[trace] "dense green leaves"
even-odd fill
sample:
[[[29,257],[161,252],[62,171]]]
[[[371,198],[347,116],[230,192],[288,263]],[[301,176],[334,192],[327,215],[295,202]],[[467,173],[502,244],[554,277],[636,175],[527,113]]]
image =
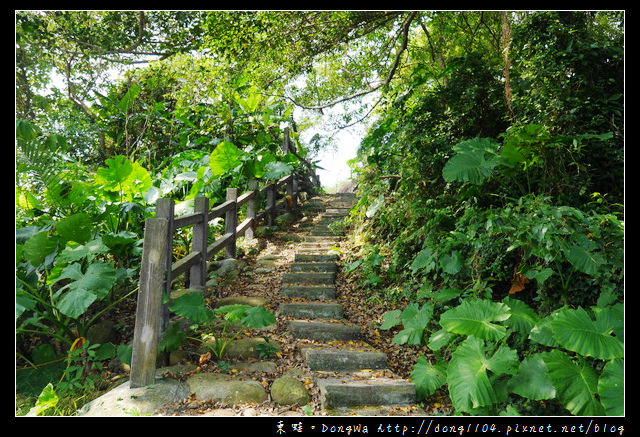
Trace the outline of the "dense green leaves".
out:
[[[492,340],[498,340],[502,338],[506,335],[506,327],[493,322],[501,322],[507,320],[511,315],[509,307],[502,303],[492,302],[485,300],[465,300],[462,304],[442,314],[440,318],[440,324],[449,331],[457,334],[472,335],[481,339]]]

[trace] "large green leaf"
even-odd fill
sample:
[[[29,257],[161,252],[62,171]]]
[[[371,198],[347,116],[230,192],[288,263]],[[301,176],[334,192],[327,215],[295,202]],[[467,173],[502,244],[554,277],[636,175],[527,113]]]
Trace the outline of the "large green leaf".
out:
[[[520,364],[518,372],[510,381],[510,387],[512,392],[529,399],[539,400],[546,399],[551,399],[555,397],[556,392],[551,379],[549,376],[547,367],[544,361],[540,355],[536,355],[524,359]]]
[[[444,363],[440,362],[433,366],[431,365],[423,355],[420,355],[417,360],[413,370],[411,373],[411,380],[415,385],[417,397],[419,400],[431,395],[446,382],[446,368],[444,367]]]
[[[275,162],[270,162],[265,165],[265,171],[262,177],[268,180],[274,180],[279,179],[289,174],[293,171],[293,166],[287,163],[280,161],[273,161]]]
[[[487,357],[484,342],[478,338],[471,336],[460,344],[452,356],[447,369],[447,381],[452,402],[457,411],[469,411],[476,408],[495,404],[499,399],[491,380],[489,372],[495,375],[514,374],[518,364],[517,352],[503,346],[497,350],[493,356]]]
[[[551,328],[555,338],[561,346],[569,350],[583,355],[605,360],[624,357],[624,346],[620,339],[612,335],[613,327],[608,320],[601,318],[595,321],[590,316],[582,307],[575,310],[567,308],[561,311],[551,324]]]
[[[73,241],[80,244],[85,244],[91,237],[93,229],[93,222],[90,215],[83,213],[78,213],[66,217],[55,223],[56,230],[61,237],[63,244],[69,241]]]
[[[64,295],[56,304],[56,308],[63,314],[71,318],[77,318],[86,312],[90,305],[97,300],[97,296],[95,293],[82,288],[75,288]]]
[[[112,264],[104,262],[95,262],[91,263],[84,274],[80,263],[74,263],[64,268],[55,282],[65,279],[72,279],[73,281],[66,285],[63,289],[68,288],[71,290],[85,290],[95,294],[98,299],[103,299],[108,293],[115,283],[116,279],[116,270]]]
[[[616,359],[607,363],[600,377],[598,384],[598,393],[607,415],[624,416],[624,361],[621,359]]]
[[[525,303],[520,300],[510,297],[506,297],[503,301],[511,310],[511,317],[504,323],[515,331],[527,336],[528,336],[531,330],[539,320],[537,313]]]
[[[209,165],[212,171],[213,177],[217,178],[229,171],[239,166],[242,162],[241,158],[244,153],[233,144],[227,141],[220,142],[209,156]]]
[[[274,314],[265,308],[261,306],[257,306],[248,308],[245,312],[246,316],[241,320],[244,326],[248,328],[254,329],[258,329],[266,327],[271,325],[275,323],[276,319]]]
[[[463,259],[461,254],[457,251],[453,251],[449,254],[443,255],[440,259],[440,265],[444,272],[448,273],[453,275],[459,273],[463,266]]]
[[[23,257],[35,267],[37,267],[43,264],[46,257],[54,251],[57,245],[56,240],[48,237],[48,231],[42,231],[33,235],[24,243],[22,251]]]
[[[445,165],[442,171],[442,175],[447,182],[455,181],[464,182],[469,182],[473,184],[481,184],[491,173],[493,169],[498,163],[495,153],[498,145],[494,140],[487,138],[475,138],[458,143],[454,148],[457,152]]]
[[[441,315],[440,322],[442,327],[451,332],[464,335],[472,335],[482,339],[491,340],[498,340],[504,337],[506,333],[506,327],[492,322],[505,321],[512,315],[508,306],[502,303],[483,300],[468,299],[458,306],[447,311]]]
[[[169,306],[170,310],[181,316],[186,318],[195,323],[207,323],[211,321],[213,317],[212,311],[208,309],[204,300],[202,293],[194,292],[184,294],[175,299]]]
[[[540,354],[548,368],[550,377],[556,390],[557,398],[567,410],[574,415],[593,416],[604,415],[604,409],[595,396],[598,384],[598,377],[592,366],[582,360],[576,365],[568,355],[558,349]]]
[[[578,270],[589,275],[594,275],[597,271],[600,265],[604,264],[604,259],[599,253],[590,251],[579,245],[572,245],[567,249],[566,254],[567,260]]]
[[[97,169],[96,183],[103,186],[104,189],[111,191],[116,191],[120,190],[120,186],[125,182],[133,170],[133,166],[130,160],[124,156],[120,155],[105,160],[106,165],[108,166]]]
[[[397,333],[393,340],[394,343],[403,344],[409,344],[418,345],[422,343],[424,339],[424,332],[433,315],[434,307],[430,304],[427,303],[420,307],[415,303],[411,303],[401,312],[401,318],[404,329]]]

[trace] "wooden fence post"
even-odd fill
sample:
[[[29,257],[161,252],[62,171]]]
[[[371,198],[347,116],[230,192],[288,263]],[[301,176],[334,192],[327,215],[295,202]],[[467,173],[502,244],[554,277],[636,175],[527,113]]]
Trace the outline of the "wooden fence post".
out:
[[[167,240],[166,236],[169,230],[169,223],[167,219],[162,218],[146,219],[145,225],[143,253],[140,275],[140,284],[138,294],[130,376],[130,388],[141,387],[154,383],[157,353],[157,347],[160,335],[159,329],[162,310],[162,297],[165,290],[166,272]]]
[[[190,272],[190,287],[204,287],[206,281],[207,265],[207,245],[208,221],[209,199],[203,196],[199,196],[195,198],[194,209],[194,213],[199,213],[203,216],[201,222],[194,224],[193,228],[192,247],[192,252],[199,252],[201,255],[200,261],[191,267]]]
[[[163,291],[163,295],[168,298],[171,294],[171,284],[173,279],[171,275],[172,260],[174,223],[175,209],[175,203],[172,199],[164,198],[159,198],[156,203],[156,218],[163,218],[168,221],[168,225],[166,233],[164,237],[158,235],[154,238],[163,238],[166,240],[165,251],[165,265],[166,273]],[[168,328],[169,324],[170,314],[168,303],[162,304],[161,316],[158,319],[158,337],[161,338]],[[167,354],[162,354],[159,358],[162,364],[168,365],[169,358]],[[169,299],[164,299],[166,303]]]
[[[257,224],[255,221],[257,209],[259,192],[258,191],[258,181],[254,179],[249,181],[248,187],[250,191],[256,192],[253,198],[247,202],[247,208],[246,212],[247,218],[255,219],[251,226],[249,226],[245,232],[245,239],[254,239],[254,230]]]
[[[235,204],[227,211],[225,217],[225,233],[230,233],[233,235],[225,248],[225,258],[236,258],[236,238],[237,216],[237,204]],[[227,188],[226,193],[226,200],[228,201],[232,200],[235,202],[237,199],[237,188]]]
[[[267,226],[270,227],[274,225],[276,214],[276,187],[275,183],[272,183],[267,186],[267,201],[266,205],[267,213]]]

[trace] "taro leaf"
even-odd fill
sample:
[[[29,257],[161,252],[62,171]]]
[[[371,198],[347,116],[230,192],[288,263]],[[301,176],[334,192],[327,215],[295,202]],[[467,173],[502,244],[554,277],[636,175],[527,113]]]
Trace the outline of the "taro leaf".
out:
[[[193,293],[187,293],[177,298],[170,304],[169,309],[178,315],[186,318],[195,323],[201,324],[210,322],[212,320],[213,316],[212,312],[207,307],[202,294],[195,292]]]
[[[99,262],[91,263],[84,274],[82,271],[80,263],[74,263],[64,268],[60,275],[54,282],[57,282],[63,279],[71,279],[74,281],[63,287],[73,290],[85,290],[95,294],[98,299],[103,299],[108,293],[115,282],[116,278],[116,270],[111,263]]]
[[[566,252],[567,260],[579,271],[589,275],[593,275],[598,271],[598,266],[604,263],[604,259],[599,253],[590,251],[579,245],[571,245]]]
[[[435,267],[434,254],[431,248],[428,247],[423,249],[417,254],[412,263],[411,268],[413,274],[419,270],[423,269],[427,272],[431,271]]]
[[[236,322],[240,321],[247,316],[247,310],[251,308],[251,306],[242,304],[231,304],[227,305],[221,306],[213,310],[213,314],[218,315],[223,315],[223,318],[228,322]]]
[[[444,179],[448,182],[454,181],[467,182],[474,184],[481,184],[491,173],[493,169],[498,163],[495,153],[498,145],[495,141],[487,138],[475,138],[458,143],[454,148],[457,152],[444,166],[442,172]]]
[[[613,327],[602,318],[594,321],[582,307],[575,310],[566,308],[561,311],[551,324],[554,337],[560,345],[569,350],[583,355],[605,360],[624,357],[624,344],[616,337],[611,335]]]
[[[531,330],[539,320],[537,313],[525,303],[518,299],[508,297],[502,300],[511,310],[511,317],[504,323],[509,327],[523,335],[528,336]]]
[[[559,312],[556,312],[538,321],[534,327],[531,330],[528,338],[533,341],[537,343],[545,345],[551,347],[558,347],[559,345],[555,339],[551,328],[551,324]]]
[[[89,291],[81,288],[75,288],[67,293],[57,302],[56,307],[61,313],[71,318],[77,318],[86,312],[86,311],[91,304],[96,301],[97,297],[95,293]]]
[[[507,320],[511,315],[509,307],[502,303],[485,300],[477,300],[465,300],[462,304],[443,313],[440,319],[440,325],[448,331],[458,334],[467,335],[472,335],[482,339],[491,340],[498,340],[504,337],[506,333],[506,327],[491,322],[503,321]]]
[[[420,355],[417,360],[413,370],[411,373],[411,380],[415,385],[417,399],[420,400],[425,398],[431,395],[446,382],[446,370],[444,362],[439,362],[434,366],[431,365],[423,355]]]
[[[119,191],[121,186],[127,179],[133,170],[133,166],[130,160],[124,156],[119,155],[106,160],[107,167],[99,168],[97,171],[96,182],[104,187],[107,191]]]
[[[453,251],[448,255],[443,255],[440,260],[440,265],[445,272],[449,274],[457,274],[462,269],[463,263],[463,259],[461,254],[457,251]]]
[[[270,162],[265,165],[265,171],[262,177],[268,180],[274,180],[279,179],[289,174],[293,171],[293,166],[287,163],[279,161],[273,161],[275,162]]]
[[[402,322],[404,329],[397,333],[393,340],[394,343],[401,344],[410,344],[417,345],[422,344],[426,327],[433,315],[434,307],[430,304],[426,303],[420,309],[416,303],[412,303],[403,310],[401,316]]]
[[[57,243],[55,239],[49,238],[48,231],[41,231],[30,237],[23,245],[22,254],[24,258],[35,267],[37,267],[43,264],[47,256],[55,250]]]
[[[574,363],[568,355],[557,349],[550,352],[546,352],[540,354],[548,368],[550,377],[556,390],[556,397],[567,410],[573,415],[594,416],[600,416],[604,414],[604,409],[602,405],[595,397],[597,391],[598,381],[598,376],[592,366],[580,359],[578,364]]]
[[[457,411],[469,411],[475,408],[495,404],[499,399],[490,379],[489,371],[496,375],[511,374],[515,373],[518,362],[517,352],[504,346],[499,348],[493,356],[487,359],[484,341],[471,335],[464,341],[460,345],[452,355],[447,370],[447,381],[452,402]]]
[[[445,288],[432,293],[429,297],[434,301],[444,303],[456,298],[463,294],[464,291],[458,288]]]
[[[77,213],[69,216],[55,223],[56,229],[62,240],[63,245],[64,244],[69,241],[73,241],[77,243],[84,244],[90,239],[93,228],[93,222],[90,215],[84,213]]]
[[[273,313],[261,306],[257,306],[255,307],[251,307],[246,310],[246,316],[242,320],[243,325],[248,328],[254,329],[258,329],[266,327],[271,325],[275,323],[276,319]]]
[[[384,313],[382,317],[384,321],[379,328],[383,330],[387,330],[392,328],[402,323],[401,319],[401,315],[402,311],[400,310],[392,310]]]
[[[449,332],[444,329],[441,329],[431,335],[429,339],[427,344],[430,350],[437,351],[443,347],[449,344],[457,335]]]
[[[241,158],[244,153],[233,144],[227,141],[220,142],[209,156],[209,165],[212,171],[213,177],[217,178],[229,171],[237,167],[242,163]]]
[[[104,245],[101,238],[100,238],[89,241],[85,244],[79,244],[72,242],[68,242],[64,250],[62,250],[58,256],[58,260],[64,262],[74,262],[86,257],[91,261],[92,261],[97,254],[104,254],[108,252],[108,246]]]
[[[606,364],[600,377],[598,384],[598,393],[607,415],[616,416],[624,416],[624,361],[621,359],[614,359]]]
[[[540,355],[533,355],[532,357],[526,358],[521,362],[518,372],[510,381],[510,387],[512,392],[529,399],[537,400],[550,399],[555,398],[556,392],[552,382],[549,376],[547,367],[544,361]]]

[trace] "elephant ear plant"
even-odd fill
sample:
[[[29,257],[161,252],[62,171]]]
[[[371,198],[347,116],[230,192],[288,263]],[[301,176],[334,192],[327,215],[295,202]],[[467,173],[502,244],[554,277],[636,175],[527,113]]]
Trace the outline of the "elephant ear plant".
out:
[[[540,401],[555,400],[572,415],[624,415],[624,304],[618,303],[607,306],[579,307],[575,309],[565,306],[542,318],[521,300],[506,296],[501,302],[469,297],[442,312],[437,323],[434,319],[432,305],[428,302],[420,308],[414,302],[403,311],[394,310],[384,314],[382,329],[404,327],[395,334],[394,342],[401,344],[426,344],[434,353],[435,360],[433,364],[424,356],[419,357],[411,375],[419,398],[426,398],[446,384],[455,410],[470,414],[497,414],[503,408],[512,408],[519,398]],[[515,344],[523,345],[521,354],[511,346]]]
[[[209,348],[213,356],[219,361],[225,356],[228,346],[247,329],[260,329],[276,323],[275,315],[264,307],[237,304],[221,306],[213,310],[207,308],[203,295],[197,292],[191,292],[183,295],[175,299],[170,305],[170,310],[194,323],[191,327],[194,331],[203,326],[207,327],[205,331],[201,333],[200,338],[193,337],[179,330],[176,324],[172,325],[167,331],[160,345],[161,349],[168,351],[174,350],[187,338],[201,342]]]

